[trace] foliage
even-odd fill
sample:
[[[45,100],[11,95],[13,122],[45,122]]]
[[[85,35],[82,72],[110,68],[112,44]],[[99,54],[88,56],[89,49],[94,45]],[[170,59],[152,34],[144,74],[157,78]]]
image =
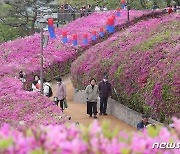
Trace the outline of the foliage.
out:
[[[101,6],[101,7],[105,5],[108,9],[114,9],[118,7],[121,7],[121,0],[72,0],[59,0],[59,4],[66,3],[70,4],[74,7],[79,8],[84,5],[91,4],[94,8],[97,5]],[[130,4],[130,8],[133,9],[143,10],[142,9],[164,8],[171,4],[172,6],[173,2],[172,0],[129,0]],[[177,0],[175,0],[175,3],[178,5],[180,2]],[[127,6],[127,3],[126,4]]]
[[[35,92],[24,91],[22,88],[22,83],[17,79],[9,78],[7,77],[0,80],[0,108],[1,106],[0,112],[1,110],[0,119],[0,125],[1,127],[4,123],[8,123],[17,128],[22,124],[23,124],[27,127],[33,125],[35,126],[41,124],[45,125],[50,124],[63,124],[65,119],[61,118],[62,114],[61,110],[52,102],[50,102],[48,98],[44,97],[39,93]],[[1,147],[1,142],[0,145]]]
[[[26,81],[25,87],[29,89],[31,86],[32,81],[35,74],[40,74],[40,34],[36,34],[24,38],[20,38],[14,41],[5,42],[0,45],[0,77],[0,112],[2,113],[0,116],[0,125],[5,122],[15,126],[19,126],[19,121],[26,121],[28,126],[32,124],[36,125],[37,123],[46,124],[58,123],[58,116],[56,115],[61,115],[60,109],[53,105],[54,104],[39,94],[27,91],[23,91],[21,82],[13,77],[18,77],[19,70],[23,70],[26,74]],[[85,50],[86,46],[82,43],[83,34],[87,32],[88,36],[89,46],[91,46],[91,31],[95,29],[99,30],[99,28],[104,26],[106,19],[112,16],[112,11],[100,14],[95,13],[87,17],[81,18],[65,26],[65,27],[56,29],[56,39],[50,39],[47,47],[43,50],[44,56],[44,74],[47,79],[51,79],[55,76],[61,75],[70,71],[70,66],[72,62],[77,58],[81,51],[79,48],[81,48]],[[68,33],[68,38],[69,42],[65,45],[60,41],[62,39],[61,34],[65,29]],[[75,48],[72,45],[72,36],[74,33],[78,34],[78,40],[79,46]],[[148,14],[150,12],[134,11],[132,14],[132,19],[136,17],[140,17],[144,14]],[[119,22],[115,25],[120,25],[125,23],[127,18],[123,17],[126,12],[121,11],[123,16],[116,20]],[[52,112],[57,114],[52,116],[50,116]],[[47,105],[53,109],[46,108]],[[78,53],[74,50],[77,49]]]
[[[179,116],[180,108],[179,103],[180,93],[179,84],[178,84],[180,76],[179,71],[180,66],[179,59],[179,38],[180,32],[178,27],[180,26],[179,21],[179,14],[174,14],[171,16],[166,16],[157,19],[153,19],[139,23],[123,32],[116,33],[107,40],[91,48],[81,57],[72,64],[71,70],[72,80],[75,87],[82,90],[87,85],[90,78],[95,77],[99,83],[102,78],[104,72],[108,72],[110,81],[117,92],[117,94],[122,100],[123,104],[139,112],[149,112],[149,114],[157,120],[164,122],[164,121],[168,122],[171,116]]]
[[[63,125],[57,126],[51,126],[53,125],[45,126],[40,126],[36,127],[32,126],[28,129],[23,127],[16,130],[9,126],[10,125],[5,125],[0,128],[0,152],[5,154],[8,153],[26,153],[35,154],[58,153],[74,153],[83,154],[88,153],[97,154],[101,153],[106,154],[117,154],[121,153],[125,154],[138,153],[146,153],[159,154],[170,153],[179,154],[179,149],[177,144],[175,148],[156,148],[152,148],[154,143],[163,143],[161,142],[170,143],[179,143],[180,139],[180,130],[179,128],[180,124],[180,120],[174,118],[174,129],[168,129],[164,127],[157,126],[155,128],[151,126],[141,132],[135,132],[132,134],[128,134],[124,132],[120,132],[115,130],[108,130],[107,128],[108,124],[104,124],[101,127],[96,120],[87,128],[82,126],[78,127],[73,124],[68,126]]]
[[[17,39],[19,37],[23,37],[28,33],[20,28],[13,27],[6,25],[0,24],[0,42],[5,42],[11,40]]]
[[[28,30],[33,34],[35,32],[34,28],[35,22],[37,18],[38,8],[40,8],[40,5],[37,3],[41,2],[36,0],[24,0],[26,1],[18,0],[13,1],[9,0],[5,0],[5,4],[0,6],[0,22],[9,26],[14,27],[19,27],[25,30]],[[41,0],[42,3],[47,4],[45,3],[49,2],[53,0]],[[28,12],[28,7],[32,8],[32,12]],[[29,25],[30,25],[30,29],[29,30]]]

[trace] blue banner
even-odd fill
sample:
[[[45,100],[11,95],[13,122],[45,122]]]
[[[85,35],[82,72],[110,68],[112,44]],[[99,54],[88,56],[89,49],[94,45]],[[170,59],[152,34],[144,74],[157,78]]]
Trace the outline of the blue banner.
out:
[[[109,31],[108,29],[109,33],[114,33],[115,32],[114,25],[110,25],[112,26],[109,26]]]
[[[92,40],[96,40],[96,35],[93,35],[92,38]]]
[[[52,26],[48,26],[48,30],[51,38],[56,38],[55,32],[54,31],[54,27]]]
[[[123,10],[125,8],[125,4],[121,4]]]
[[[120,12],[117,12],[116,14],[119,18],[121,16]]]
[[[100,36],[103,37],[104,36],[104,32],[100,32]]]
[[[83,38],[83,42],[84,44],[88,44],[88,40],[85,38]]]
[[[68,42],[68,41],[67,37],[63,37],[63,40],[62,40],[64,44]]]
[[[73,40],[73,45],[75,46],[79,45],[78,44],[77,40]]]

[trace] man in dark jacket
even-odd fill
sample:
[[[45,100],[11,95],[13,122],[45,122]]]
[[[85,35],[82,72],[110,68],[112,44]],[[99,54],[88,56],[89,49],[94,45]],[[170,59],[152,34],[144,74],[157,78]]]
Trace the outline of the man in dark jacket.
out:
[[[100,103],[100,115],[107,115],[106,111],[107,107],[108,96],[109,97],[113,96],[112,95],[111,85],[108,81],[108,77],[106,74],[103,79],[104,80],[100,82],[98,86],[99,91]]]
[[[144,129],[148,124],[149,126],[148,117],[148,116],[144,114],[143,116],[142,114],[142,121],[137,124],[137,129],[139,130]]]

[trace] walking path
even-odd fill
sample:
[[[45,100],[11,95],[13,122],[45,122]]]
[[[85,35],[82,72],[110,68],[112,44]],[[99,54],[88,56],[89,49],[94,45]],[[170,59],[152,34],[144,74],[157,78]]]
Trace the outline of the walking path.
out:
[[[65,77],[63,80],[63,81],[66,85],[67,91],[67,96],[68,108],[63,112],[67,115],[71,117],[73,122],[79,122],[79,123],[84,125],[87,126],[93,122],[94,118],[90,118],[86,113],[86,104],[84,104],[76,102],[73,101],[74,91],[74,89],[70,79],[70,77]],[[111,128],[119,127],[120,130],[131,132],[136,130],[131,126],[118,119],[114,117],[109,115],[107,116],[99,116],[98,114],[98,119],[97,117],[98,122],[102,123],[104,121],[109,121],[111,126]],[[51,84],[53,91],[53,93],[55,96],[57,88],[56,87],[56,81],[52,81]],[[51,99],[53,102],[54,95]]]

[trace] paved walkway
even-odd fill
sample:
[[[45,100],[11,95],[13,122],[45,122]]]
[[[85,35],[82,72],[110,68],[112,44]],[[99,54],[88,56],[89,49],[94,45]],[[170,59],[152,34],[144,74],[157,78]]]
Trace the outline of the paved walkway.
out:
[[[66,85],[67,90],[67,94],[68,108],[63,112],[67,115],[72,117],[72,121],[75,122],[79,122],[79,123],[84,125],[87,126],[93,122],[94,118],[90,118],[86,113],[86,104],[84,104],[76,102],[73,101],[74,90],[73,86],[69,77],[65,77],[63,80],[63,81]],[[129,132],[134,131],[136,130],[131,126],[118,119],[114,117],[109,115],[107,116],[99,116],[99,114],[97,120],[101,123],[105,120],[110,122],[111,128],[119,127],[119,129],[125,131],[125,130]],[[52,81],[51,84],[53,91],[53,93],[55,96],[56,92],[56,81]],[[54,95],[53,97],[51,98],[53,101]]]

